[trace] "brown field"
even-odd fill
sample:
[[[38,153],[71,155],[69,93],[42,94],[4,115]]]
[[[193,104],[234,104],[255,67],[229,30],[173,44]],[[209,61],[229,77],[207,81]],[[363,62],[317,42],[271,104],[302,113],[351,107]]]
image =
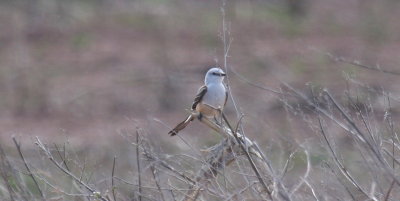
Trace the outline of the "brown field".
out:
[[[203,84],[204,74],[211,66],[219,66],[225,69],[232,96],[225,111],[232,124],[236,125],[240,115],[244,115],[241,125],[246,136],[258,144],[276,171],[272,177],[278,178],[293,200],[396,200],[400,195],[399,149],[400,93],[400,3],[393,0],[374,1],[370,0],[328,1],[304,0],[269,1],[253,0],[228,0],[226,6],[222,7],[222,1],[168,0],[130,1],[56,0],[2,0],[0,4],[0,145],[5,154],[0,153],[0,200],[97,200],[96,195],[86,190],[57,168],[37,145],[36,135],[47,147],[61,165],[64,159],[70,170],[102,195],[112,201],[111,190],[116,190],[116,200],[181,200],[189,186],[163,167],[155,167],[159,175],[151,174],[155,163],[144,154],[147,148],[181,172],[194,176],[204,162],[205,154],[201,151],[221,141],[222,137],[196,120],[177,137],[168,137],[167,132],[186,116],[197,90]],[[257,189],[257,180],[245,157],[238,156],[237,163],[224,168],[224,177],[218,176],[197,200],[266,200]],[[44,195],[40,195],[13,142],[13,136],[19,142],[27,164],[31,169]],[[349,127],[351,132],[368,134],[365,142],[339,126]],[[345,117],[323,90],[328,91],[351,121]],[[332,144],[328,146],[321,133],[319,116],[325,133]],[[116,156],[114,188],[111,182],[114,156]],[[142,138],[137,159],[136,133]],[[224,45],[228,45],[227,66],[224,65]],[[356,181],[352,182],[343,170],[347,170]],[[225,31],[223,27],[222,8],[225,9]],[[314,100],[318,106],[310,106],[307,100]],[[318,112],[318,107],[326,111],[328,116]],[[139,173],[136,165],[139,160],[142,168]],[[328,115],[337,119],[339,123],[331,120]],[[335,158],[343,163],[342,169]],[[156,189],[157,178],[161,187]],[[332,156],[330,146],[337,155]],[[273,200],[286,200],[278,196]],[[224,33],[228,42],[223,43]],[[307,99],[295,93],[301,92]]]

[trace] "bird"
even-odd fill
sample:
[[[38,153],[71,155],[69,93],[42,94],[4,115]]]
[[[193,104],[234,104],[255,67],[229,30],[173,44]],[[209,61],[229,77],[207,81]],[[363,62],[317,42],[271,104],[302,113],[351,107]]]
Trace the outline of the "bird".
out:
[[[199,113],[197,117],[201,120],[204,116],[208,118],[213,118],[215,119],[221,115],[224,108],[227,102],[228,98],[228,92],[226,87],[223,81],[226,74],[221,68],[217,67],[211,67],[207,72],[204,79],[204,85],[200,87],[195,97],[192,105],[191,110]],[[195,119],[195,115],[190,114],[186,119],[178,124],[168,133],[170,136],[174,136],[178,134],[178,132],[185,128],[189,123]]]

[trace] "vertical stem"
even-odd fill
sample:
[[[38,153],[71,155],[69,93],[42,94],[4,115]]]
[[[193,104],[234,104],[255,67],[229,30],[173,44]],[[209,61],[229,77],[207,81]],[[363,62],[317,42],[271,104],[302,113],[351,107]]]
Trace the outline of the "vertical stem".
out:
[[[236,104],[236,102],[233,97],[230,89],[229,76],[227,60],[229,52],[231,42],[231,38],[227,39],[227,33],[229,36],[229,31],[227,27],[226,26],[226,22],[225,18],[226,14],[225,10],[226,4],[226,0],[222,0],[222,5],[221,9],[222,17],[222,38],[224,53],[224,68],[226,75],[226,80],[228,92],[234,106],[236,113],[238,119],[240,117],[240,113]]]
[[[153,178],[157,187],[159,192],[160,192],[161,198],[161,200],[165,201],[165,197],[164,196],[160,185],[158,180],[157,169],[153,166],[150,167],[153,177]]]
[[[136,151],[137,166],[138,178],[138,183],[139,193],[138,197],[139,201],[143,200],[141,198],[142,193],[141,178],[141,173],[140,160],[139,156],[140,158],[139,141],[139,133],[137,129],[136,131],[136,146],[137,144]]]
[[[116,160],[116,156],[114,156],[112,170],[112,176],[111,180],[112,186],[112,190],[113,200],[116,201],[116,196],[115,192],[114,179],[115,168]]]

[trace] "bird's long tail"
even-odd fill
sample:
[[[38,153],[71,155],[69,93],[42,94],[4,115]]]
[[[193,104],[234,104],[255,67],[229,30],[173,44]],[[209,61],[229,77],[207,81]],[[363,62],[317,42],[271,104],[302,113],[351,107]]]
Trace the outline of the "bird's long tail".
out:
[[[170,131],[169,132],[168,134],[172,136],[175,136],[180,131],[186,127],[190,122],[194,120],[194,116],[193,115],[189,115],[185,120],[181,122],[174,128]]]

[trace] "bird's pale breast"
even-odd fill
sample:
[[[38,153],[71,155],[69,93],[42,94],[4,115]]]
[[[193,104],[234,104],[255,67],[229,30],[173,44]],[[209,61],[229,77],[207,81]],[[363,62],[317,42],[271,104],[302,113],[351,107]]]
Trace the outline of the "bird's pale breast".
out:
[[[226,91],[225,86],[221,83],[217,83],[219,84],[213,84],[207,85],[207,91],[202,100],[202,103],[209,105],[217,109],[221,109],[224,107],[226,96]]]

